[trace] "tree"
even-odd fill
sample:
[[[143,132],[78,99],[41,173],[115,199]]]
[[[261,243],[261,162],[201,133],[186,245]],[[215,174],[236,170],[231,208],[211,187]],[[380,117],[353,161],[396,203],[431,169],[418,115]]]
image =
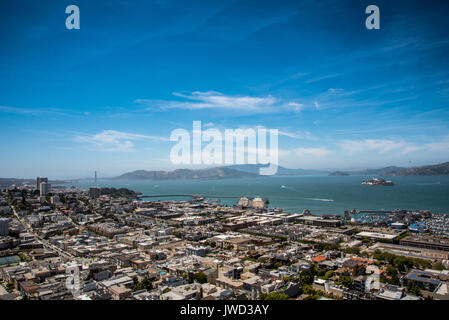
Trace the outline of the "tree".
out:
[[[277,269],[283,265],[279,262],[277,262],[272,266],[276,269]]]
[[[207,282],[207,277],[203,272],[199,272],[194,274],[193,279],[199,283],[201,283],[202,284]]]
[[[314,280],[314,276],[313,272],[309,269],[301,272],[299,278],[299,283],[303,286],[312,284]]]
[[[334,273],[334,271],[332,270],[330,270],[326,272],[324,277],[326,280],[332,277]]]
[[[398,271],[396,268],[390,265],[388,265],[386,269],[386,273],[390,276],[392,276],[397,275]]]
[[[421,289],[419,283],[415,281],[412,281],[408,283],[407,288],[407,292],[413,294],[420,296],[421,296]]]
[[[351,277],[347,276],[340,276],[337,283],[343,285],[343,286],[348,288],[352,285],[353,281],[352,281]]]
[[[139,282],[135,282],[134,291],[146,290],[148,291],[152,289],[152,282],[146,277]]]
[[[6,288],[8,291],[12,291],[14,288],[14,283],[12,282],[8,282],[6,286]]]
[[[432,265],[432,269],[439,270],[441,271],[445,269],[445,267],[442,263],[441,261],[439,262],[438,262]]]
[[[276,292],[271,292],[271,293],[267,295],[268,294],[263,294],[259,297],[261,301],[262,300],[288,300],[289,298],[288,294]]]

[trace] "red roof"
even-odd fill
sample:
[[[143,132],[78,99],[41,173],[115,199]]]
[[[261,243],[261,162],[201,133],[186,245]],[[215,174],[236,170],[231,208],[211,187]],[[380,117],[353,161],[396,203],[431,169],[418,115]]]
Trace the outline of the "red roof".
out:
[[[357,257],[353,257],[351,260],[357,261],[368,264],[374,264],[374,261],[362,258]]]
[[[322,256],[317,256],[313,258],[312,259],[313,262],[317,262],[318,263],[326,260],[326,257]]]

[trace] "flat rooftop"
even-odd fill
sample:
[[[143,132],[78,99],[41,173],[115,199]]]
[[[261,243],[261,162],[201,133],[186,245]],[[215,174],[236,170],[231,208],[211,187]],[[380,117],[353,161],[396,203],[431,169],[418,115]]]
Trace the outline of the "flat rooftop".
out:
[[[364,231],[359,233],[355,236],[362,237],[364,237],[376,239],[392,240],[396,238],[399,235],[374,232],[370,232]]]

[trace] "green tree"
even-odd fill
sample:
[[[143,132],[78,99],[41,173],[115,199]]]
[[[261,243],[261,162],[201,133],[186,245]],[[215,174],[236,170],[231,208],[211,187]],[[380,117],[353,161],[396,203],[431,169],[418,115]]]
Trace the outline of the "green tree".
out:
[[[438,262],[432,265],[432,269],[439,270],[441,271],[445,269],[445,267],[442,263],[441,261],[439,262]]]
[[[419,283],[415,281],[412,281],[408,283],[407,288],[407,292],[416,295],[421,296],[421,289]]]
[[[312,271],[313,270],[308,269],[301,272],[299,278],[299,282],[302,286],[306,285],[310,285],[313,283],[314,279],[314,275]]]
[[[353,281],[352,281],[351,277],[347,276],[340,276],[337,282],[335,283],[343,285],[345,287],[349,288],[352,284]]]
[[[259,297],[260,299],[261,300],[288,300],[289,298],[290,297],[286,294],[277,292],[271,292],[270,294],[266,295],[267,294],[263,294]]]
[[[194,274],[193,279],[199,283],[201,283],[202,284],[207,282],[207,277],[203,272],[199,272]]]
[[[139,282],[135,283],[134,287],[134,291],[146,290],[148,291],[152,289],[152,282],[146,277]]]
[[[12,291],[14,288],[14,284],[13,282],[9,282],[6,284],[6,288],[8,291]]]
[[[283,265],[279,262],[276,262],[273,267],[276,269],[277,269]]]

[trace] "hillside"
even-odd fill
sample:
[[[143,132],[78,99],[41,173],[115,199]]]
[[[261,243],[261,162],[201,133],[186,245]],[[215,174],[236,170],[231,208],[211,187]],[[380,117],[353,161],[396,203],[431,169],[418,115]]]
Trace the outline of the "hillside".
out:
[[[391,166],[378,169],[371,169],[352,171],[345,171],[350,174],[376,175],[383,176],[428,176],[445,175],[449,175],[449,162],[439,164],[423,166],[411,167],[401,167]]]
[[[238,178],[242,178],[257,177],[258,174],[240,171],[224,167],[220,168],[215,168],[195,170],[185,169],[179,169],[172,171],[153,171],[139,170],[131,172],[126,173],[112,179],[141,180],[177,180],[200,179],[217,179]]]
[[[449,162],[445,162],[440,164],[424,166],[404,168],[400,170],[392,170],[386,173],[387,175],[394,176],[428,176],[445,175],[449,175]]]
[[[407,169],[408,168],[403,167],[390,166],[386,167],[377,169],[368,169],[352,171],[346,171],[346,173],[353,174],[368,175],[372,175],[387,176],[392,174],[390,173],[397,172]]]
[[[334,171],[336,172],[332,172],[328,175],[331,176],[348,176],[349,174],[345,172],[339,171]]]
[[[12,186],[12,185],[16,185],[17,187],[21,187],[25,185],[29,185],[33,186],[35,183],[35,179],[27,179],[7,178],[0,178],[0,188],[8,188]],[[54,185],[71,184],[69,183],[76,184],[78,180],[49,180],[50,184]]]
[[[283,176],[306,175],[315,175],[326,174],[329,172],[322,170],[300,169],[291,169],[279,166],[277,172],[274,176]],[[258,175],[260,168],[266,167],[269,165],[247,164],[241,165],[234,165],[226,167],[232,169],[245,172],[253,173]]]

